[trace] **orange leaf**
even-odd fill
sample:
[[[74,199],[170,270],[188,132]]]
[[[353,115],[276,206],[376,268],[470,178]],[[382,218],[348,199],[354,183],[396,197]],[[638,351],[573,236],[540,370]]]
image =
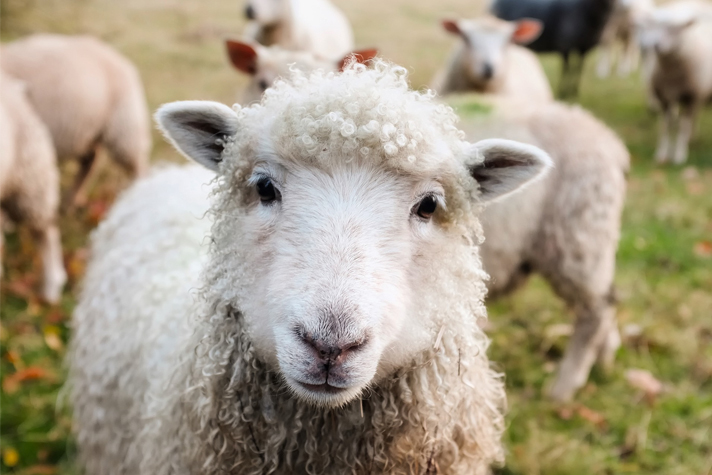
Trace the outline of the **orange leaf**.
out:
[[[34,465],[29,467],[28,467],[17,473],[17,475],[54,475],[58,473],[58,468],[54,466],[50,465]]]
[[[18,390],[21,382],[47,378],[48,374],[46,370],[40,367],[32,366],[27,368],[20,370],[13,374],[6,376],[3,381],[3,390],[8,394],[12,394]]]
[[[694,253],[699,257],[707,258],[712,256],[712,242],[708,241],[700,241],[695,244],[693,249]]]
[[[660,394],[663,390],[663,384],[658,380],[647,370],[635,369],[631,369],[625,372],[626,379],[631,386],[637,389],[644,391],[649,398]]]
[[[606,421],[603,415],[585,406],[581,405],[577,409],[577,414],[583,419],[599,427],[603,427],[606,425]]]

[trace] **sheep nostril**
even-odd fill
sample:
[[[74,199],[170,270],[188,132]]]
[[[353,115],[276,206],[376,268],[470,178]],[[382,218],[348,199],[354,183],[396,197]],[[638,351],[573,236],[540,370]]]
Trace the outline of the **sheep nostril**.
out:
[[[254,20],[255,18],[255,14],[252,5],[248,5],[245,10],[245,14],[246,18],[250,20]]]
[[[493,72],[493,67],[489,64],[485,64],[483,67],[483,77],[486,79],[491,79],[493,76],[494,70]]]

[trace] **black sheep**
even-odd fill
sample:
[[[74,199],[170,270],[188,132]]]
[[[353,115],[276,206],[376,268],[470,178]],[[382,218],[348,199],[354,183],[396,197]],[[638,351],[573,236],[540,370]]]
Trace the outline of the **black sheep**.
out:
[[[563,67],[559,90],[560,97],[575,97],[578,93],[580,78],[585,56],[599,41],[604,28],[612,11],[615,0],[494,0],[492,7],[493,14],[502,19],[511,21],[527,18],[537,19],[544,24],[544,29],[538,39],[526,46],[536,52],[558,52],[563,58]]]

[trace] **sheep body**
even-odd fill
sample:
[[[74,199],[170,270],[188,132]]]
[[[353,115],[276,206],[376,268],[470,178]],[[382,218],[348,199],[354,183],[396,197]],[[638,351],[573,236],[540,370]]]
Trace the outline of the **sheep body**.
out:
[[[43,268],[42,297],[53,304],[59,300],[66,276],[63,264],[60,236],[56,221],[59,203],[59,175],[50,134],[33,110],[26,97],[24,84],[4,74],[0,73],[0,156],[0,203],[3,209],[14,221],[28,225],[39,244]],[[0,231],[0,254],[2,251],[3,238]]]
[[[285,49],[311,52],[318,57],[327,60],[336,60],[346,54],[354,48],[353,32],[348,20],[342,12],[328,0],[279,0],[270,4],[263,0],[249,0],[248,5],[248,18],[253,20],[246,29],[246,37],[266,46],[277,45]]]
[[[615,255],[619,239],[626,184],[625,176],[629,166],[629,154],[624,144],[612,131],[581,108],[553,102],[536,105],[521,101],[468,96],[452,97],[451,102],[463,117],[462,126],[470,139],[494,135],[534,144],[547,151],[554,161],[554,170],[542,180],[513,195],[488,206],[481,217],[485,238],[482,250],[484,268],[491,276],[488,286],[492,298],[507,293],[521,285],[533,271],[541,274],[578,317],[557,378],[550,391],[550,396],[560,400],[570,399],[586,381],[591,367],[597,359],[606,366],[610,365],[620,341],[615,320],[613,285],[615,266]]]
[[[536,55],[522,46],[511,43],[510,39],[517,25],[490,17],[485,17],[474,20],[461,20],[457,22],[457,28],[460,35],[467,37],[467,41],[459,41],[445,69],[439,72],[431,87],[441,95],[457,92],[474,91],[528,99],[538,101],[549,101],[554,98],[547,77]],[[486,75],[482,72],[479,62],[487,67]]]
[[[682,1],[665,5],[655,10],[641,22],[641,43],[655,52],[649,87],[662,113],[659,140],[656,152],[656,159],[660,164],[671,160],[675,163],[684,163],[688,155],[689,142],[693,133],[695,120],[700,109],[712,99],[712,7],[708,3],[693,1]],[[673,148],[670,140],[671,130],[677,117],[678,129],[676,142]]]
[[[25,82],[32,105],[51,133],[58,159],[62,161],[70,158],[80,160],[80,167],[72,193],[79,203],[85,200],[83,186],[93,163],[97,146],[102,145],[108,150],[113,159],[133,176],[140,176],[147,167],[151,142],[150,129],[143,88],[138,72],[131,63],[112,48],[98,40],[88,36],[67,36],[48,34],[37,34],[3,45],[2,67],[10,74]]]
[[[492,13],[499,18],[510,21],[531,18],[541,21],[544,26],[542,34],[527,46],[536,52],[557,52],[563,57],[563,67],[559,89],[560,97],[577,96],[581,73],[586,54],[597,45],[613,8],[614,0],[494,0],[491,7]]]
[[[186,186],[199,190],[205,178],[188,169],[169,169],[136,184],[119,201],[93,237],[93,257],[74,320],[71,379],[79,451],[88,474],[349,473],[487,473],[492,462],[502,459],[503,384],[486,360],[487,339],[475,320],[486,315],[482,300],[485,288],[476,246],[481,237],[477,217],[482,201],[506,192],[541,173],[549,162],[539,149],[502,141],[463,143],[452,111],[428,95],[408,90],[404,69],[378,61],[372,70],[352,63],[343,73],[299,73],[267,90],[260,104],[233,110],[214,103],[190,102],[163,106],[156,118],[178,149],[216,171],[208,220],[196,220],[204,214],[207,190],[184,192]],[[311,325],[322,341],[354,330],[366,320],[385,326],[407,316],[407,323],[373,332],[352,357],[354,379],[367,363],[374,368],[357,393],[339,392],[332,396],[306,390],[288,378],[309,377],[301,365],[312,363],[311,342],[291,325]],[[447,193],[447,203],[428,222],[415,215],[424,186]],[[352,302],[324,315],[318,310],[324,302]],[[338,380],[352,375],[336,374],[342,362],[322,370]],[[369,310],[364,318],[350,319],[364,304]],[[387,349],[374,358],[369,352]]]

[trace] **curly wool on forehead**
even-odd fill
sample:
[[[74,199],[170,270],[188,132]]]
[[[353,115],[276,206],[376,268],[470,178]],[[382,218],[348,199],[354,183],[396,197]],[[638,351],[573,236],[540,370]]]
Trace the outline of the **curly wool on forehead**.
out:
[[[293,69],[289,78],[279,81],[266,92],[261,103],[239,111],[240,121],[253,131],[249,135],[258,141],[257,147],[267,147],[283,159],[327,165],[332,162],[357,160],[376,165],[384,164],[397,170],[420,173],[448,168],[447,163],[462,152],[464,134],[456,127],[457,117],[449,106],[436,102],[432,91],[422,92],[409,90],[406,69],[377,59],[370,68],[352,62],[340,73],[316,71],[307,75]]]

